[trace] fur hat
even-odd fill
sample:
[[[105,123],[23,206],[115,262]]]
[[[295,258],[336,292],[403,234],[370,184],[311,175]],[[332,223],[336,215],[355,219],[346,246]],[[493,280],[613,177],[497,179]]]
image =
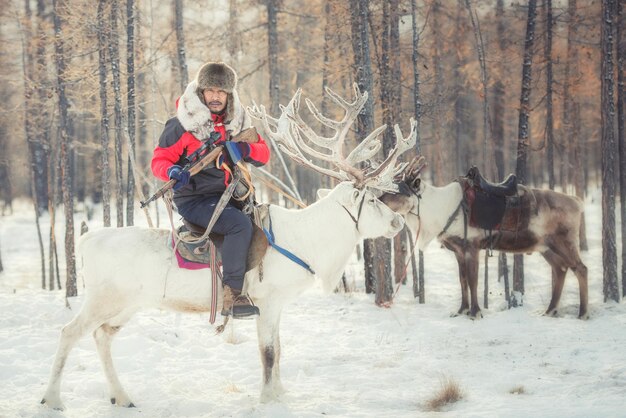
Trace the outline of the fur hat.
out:
[[[237,76],[234,70],[228,65],[222,62],[208,62],[201,67],[197,75],[198,87],[198,91],[199,93],[211,87],[216,87],[223,90],[228,93],[232,93],[237,87]]]

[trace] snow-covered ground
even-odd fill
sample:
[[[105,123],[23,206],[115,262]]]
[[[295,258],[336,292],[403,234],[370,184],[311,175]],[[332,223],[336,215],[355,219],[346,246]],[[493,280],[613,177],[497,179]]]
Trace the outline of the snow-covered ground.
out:
[[[71,300],[72,310],[65,308],[63,291],[41,291],[40,262],[32,209],[27,203],[16,204],[14,215],[0,217],[0,249],[5,270],[0,276],[0,417],[299,417],[328,416],[355,417],[404,417],[427,416],[464,417],[626,417],[626,304],[604,303],[602,294],[601,211],[597,196],[585,202],[590,249],[582,257],[589,268],[590,320],[578,321],[578,284],[572,273],[568,273],[559,318],[542,317],[550,297],[550,269],[539,255],[526,257],[526,294],[523,308],[505,310],[502,283],[495,282],[496,257],[490,259],[490,300],[482,321],[449,315],[458,308],[460,293],[454,256],[433,242],[426,252],[426,305],[419,305],[412,297],[410,285],[401,287],[391,309],[378,308],[363,290],[362,269],[355,259],[346,270],[356,292],[326,295],[314,288],[284,310],[281,328],[281,375],[287,392],[278,403],[259,404],[262,373],[254,321],[239,321],[225,336],[216,336],[207,315],[185,315],[156,311],[137,314],[113,342],[113,357],[122,382],[137,407],[129,409],[112,406],[92,337],[83,338],[69,357],[60,391],[67,410],[53,411],[39,404],[46,386],[61,327],[69,322],[82,303],[82,293]],[[464,399],[433,413],[426,405],[448,379],[458,383]],[[56,233],[62,239],[64,231],[60,225]]]

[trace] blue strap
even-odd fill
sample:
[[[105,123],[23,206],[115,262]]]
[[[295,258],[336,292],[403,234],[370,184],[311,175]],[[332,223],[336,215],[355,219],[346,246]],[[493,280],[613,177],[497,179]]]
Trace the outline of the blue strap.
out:
[[[307,270],[312,274],[316,274],[315,273],[308,264],[297,256],[286,249],[281,247],[275,243],[275,240],[272,228],[271,216],[269,222],[269,231],[263,227],[263,231],[268,239],[269,245],[275,249],[280,253],[294,262],[301,266]]]

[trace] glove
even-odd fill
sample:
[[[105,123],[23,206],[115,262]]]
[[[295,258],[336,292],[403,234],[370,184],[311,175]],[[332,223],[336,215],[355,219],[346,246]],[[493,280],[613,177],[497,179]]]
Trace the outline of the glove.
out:
[[[223,155],[226,163],[233,167],[241,160],[247,158],[250,154],[250,145],[245,142],[236,142],[228,141],[224,143],[224,150]]]
[[[167,174],[170,179],[178,180],[173,187],[175,191],[183,187],[189,183],[190,179],[190,174],[188,171],[184,171],[179,165],[173,165],[167,170]]]

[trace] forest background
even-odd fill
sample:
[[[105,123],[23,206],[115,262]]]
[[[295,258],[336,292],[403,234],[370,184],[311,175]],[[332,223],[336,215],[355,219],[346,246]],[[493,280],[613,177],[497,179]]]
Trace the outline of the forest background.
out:
[[[77,211],[89,219],[93,210],[102,210],[103,227],[134,225],[138,202],[159,186],[150,173],[149,161],[165,121],[175,113],[175,102],[202,63],[209,61],[225,61],[239,73],[239,91],[244,104],[263,103],[275,117],[299,87],[327,115],[338,120],[343,115],[323,91],[327,86],[349,100],[354,82],[371,97],[352,132],[352,147],[378,126],[386,122],[383,153],[393,147],[393,123],[408,131],[410,116],[418,120],[418,142],[415,152],[425,156],[430,166],[423,176],[435,185],[445,185],[475,165],[494,182],[514,171],[523,183],[585,197],[591,187],[602,186],[604,300],[619,300],[626,291],[626,279],[617,272],[616,199],[626,196],[624,144],[624,60],[626,49],[622,0],[570,1],[373,0],[289,1],[270,0],[158,1],[0,0],[0,96],[0,193],[2,214],[10,213],[13,199],[32,197],[38,228],[41,214],[48,211],[51,226],[47,234],[39,232],[43,288],[54,289],[65,283],[68,297],[77,294],[74,247]],[[409,246],[404,235],[396,237],[392,250],[388,240],[365,243],[363,250],[367,288],[382,306],[390,300],[393,278],[399,281]],[[314,201],[316,189],[333,185],[310,170],[281,159],[276,149],[267,173],[255,172],[255,178],[280,184],[307,203]],[[56,257],[55,215],[61,207],[65,218],[64,261]],[[290,201],[259,184],[262,201],[291,206]],[[154,204],[146,213],[152,224],[166,226]],[[514,269],[513,289],[523,291],[523,270]],[[424,283],[414,286],[417,298]],[[582,227],[581,246],[587,245]],[[0,236],[0,272],[3,260]]]

